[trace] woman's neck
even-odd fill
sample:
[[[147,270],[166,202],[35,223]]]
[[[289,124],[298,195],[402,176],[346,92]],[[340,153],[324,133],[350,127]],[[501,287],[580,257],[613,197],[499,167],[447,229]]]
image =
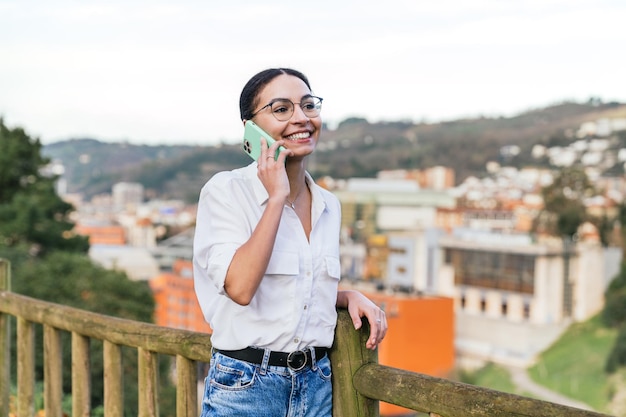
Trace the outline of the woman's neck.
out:
[[[292,201],[301,193],[303,192],[306,185],[306,172],[304,164],[304,161],[294,161],[291,163],[287,163],[286,168],[290,186],[290,193],[289,200]]]

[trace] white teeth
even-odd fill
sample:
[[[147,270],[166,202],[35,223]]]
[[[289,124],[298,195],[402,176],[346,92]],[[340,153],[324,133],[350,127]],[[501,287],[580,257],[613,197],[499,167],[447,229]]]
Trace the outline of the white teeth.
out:
[[[302,132],[304,133],[299,133],[288,136],[286,139],[291,140],[296,140],[308,138],[310,135],[310,133],[308,132]]]

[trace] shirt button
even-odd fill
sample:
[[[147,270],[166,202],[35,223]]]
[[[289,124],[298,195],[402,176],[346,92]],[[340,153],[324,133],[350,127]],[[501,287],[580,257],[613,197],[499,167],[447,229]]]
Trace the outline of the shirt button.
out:
[[[300,340],[298,338],[294,338],[293,342],[295,343],[299,343]]]
[[[304,305],[303,309],[304,308],[305,311],[308,307],[307,305]]]

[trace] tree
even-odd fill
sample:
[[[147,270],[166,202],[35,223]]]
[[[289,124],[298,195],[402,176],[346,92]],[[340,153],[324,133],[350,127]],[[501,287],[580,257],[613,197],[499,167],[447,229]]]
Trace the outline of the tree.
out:
[[[622,263],[621,272],[610,284],[605,294],[605,305],[602,313],[602,317],[606,324],[619,329],[617,338],[605,365],[607,371],[611,373],[615,371],[620,367],[626,365],[626,263]]]
[[[619,273],[610,283],[605,293],[605,304],[602,313],[603,320],[608,326],[617,327],[623,324],[626,324],[626,261],[623,262]]]
[[[590,219],[584,204],[584,198],[594,195],[595,191],[593,186],[582,168],[578,167],[569,167],[562,170],[554,179],[553,183],[541,189],[544,202],[544,209],[537,220],[535,229],[544,231],[562,237],[571,238],[575,235],[580,225]]]
[[[621,224],[620,231],[620,237],[622,248],[623,257],[626,259],[626,202],[623,202],[619,205],[618,210],[617,221],[620,226]]]
[[[626,325],[622,325],[619,331],[614,345],[607,359],[605,366],[605,370],[609,373],[613,373],[626,364]]]
[[[152,323],[154,305],[152,293],[147,283],[130,280],[124,272],[105,269],[95,264],[84,254],[58,251],[54,251],[42,259],[31,259],[14,270],[13,291],[35,298],[111,316]]]
[[[31,139],[20,127],[12,130],[5,125],[3,119],[0,117],[0,204],[6,203],[12,200],[13,195],[22,189],[42,179],[40,171],[41,167],[45,166],[48,161],[41,154],[41,145],[39,141]]]
[[[41,143],[29,137],[21,128],[9,129],[0,118],[0,245],[8,247],[27,247],[31,255],[42,254],[53,249],[85,253],[89,247],[87,237],[75,235],[72,231],[74,224],[69,218],[70,214],[74,209],[72,205],[62,200],[56,192],[54,185],[57,177],[44,175],[44,169],[49,161],[41,156]]]
[[[154,300],[150,289],[146,282],[131,281],[123,272],[107,270],[94,264],[87,255],[88,238],[71,233],[74,225],[69,216],[74,208],[58,196],[55,190],[56,177],[46,175],[44,169],[49,161],[41,156],[41,145],[38,140],[33,140],[21,129],[9,129],[0,118],[0,257],[9,259],[12,264],[12,291],[39,299],[113,316],[152,323]],[[137,415],[137,367],[137,353],[132,349],[124,348],[122,353],[125,372],[125,390],[128,394],[125,401],[125,415]],[[92,372],[92,405],[97,408],[103,401],[103,381],[102,342],[91,340]],[[63,362],[68,364],[71,360],[69,334],[63,333]],[[39,381],[43,378],[42,350],[37,350],[36,373]],[[162,387],[168,387],[167,360],[162,360]],[[41,325],[36,335],[38,347],[42,345]],[[70,392],[70,380],[64,380],[64,392]]]

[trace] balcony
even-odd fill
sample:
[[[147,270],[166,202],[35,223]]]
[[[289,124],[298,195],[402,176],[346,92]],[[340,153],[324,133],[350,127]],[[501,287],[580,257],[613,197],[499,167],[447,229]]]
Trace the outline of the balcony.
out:
[[[175,356],[176,396],[176,417],[198,417],[197,362],[210,362],[211,346],[208,334],[173,329],[101,315],[23,296],[10,291],[10,264],[0,258],[0,416],[10,416],[10,390],[16,385],[15,417],[32,417],[35,413],[34,405],[35,373],[34,354],[36,349],[44,349],[44,409],[46,417],[62,417],[63,379],[61,335],[66,332],[71,335],[72,416],[91,416],[90,391],[90,339],[96,339],[103,342],[104,388],[104,412],[107,417],[123,416],[124,375],[121,363],[121,349],[126,346],[137,350],[138,362],[138,416],[143,417],[159,417],[158,363],[159,355]],[[356,332],[346,310],[340,310],[335,339],[330,355],[333,366],[333,415],[345,417],[373,417],[379,415],[379,400],[436,417],[552,416],[557,417],[605,416],[606,415],[438,378],[381,365],[377,361],[377,353],[364,348],[368,333],[367,326]],[[17,346],[17,381],[11,381],[11,343]],[[35,346],[35,324],[43,325],[43,346]],[[10,328],[13,316],[17,320],[16,340],[12,340]]]

